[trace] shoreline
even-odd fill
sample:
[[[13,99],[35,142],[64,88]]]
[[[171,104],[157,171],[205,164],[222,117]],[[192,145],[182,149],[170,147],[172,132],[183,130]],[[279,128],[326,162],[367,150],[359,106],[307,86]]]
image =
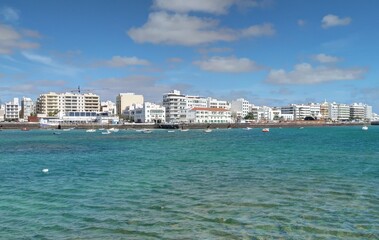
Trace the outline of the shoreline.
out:
[[[61,129],[72,128],[80,129],[101,128],[113,128],[111,127],[122,129],[177,129],[181,128],[188,129],[201,129],[210,128],[215,129],[220,128],[248,128],[246,127],[255,128],[288,128],[311,127],[323,127],[346,126],[353,126],[376,125],[369,123],[336,123],[314,122],[309,122],[299,121],[297,122],[266,123],[234,123],[230,124],[220,123],[221,124],[213,123],[203,123],[199,124],[195,123],[189,124],[141,124],[137,123],[133,124],[107,124],[61,124]],[[29,130],[36,129],[58,129],[58,126],[41,127],[39,123],[9,123],[5,122],[0,124],[0,130],[18,130],[25,129]]]

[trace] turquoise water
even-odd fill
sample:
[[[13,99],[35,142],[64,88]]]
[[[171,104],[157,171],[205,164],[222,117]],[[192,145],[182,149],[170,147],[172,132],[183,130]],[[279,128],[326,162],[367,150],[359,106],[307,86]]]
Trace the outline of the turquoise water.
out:
[[[170,133],[164,130],[157,130],[149,134],[129,130],[107,135],[76,130],[55,135],[49,130],[34,130],[26,132],[11,130],[0,132],[0,239],[379,239],[379,127],[370,126],[368,131],[362,131],[360,127],[342,127],[271,129],[269,133],[262,133],[259,129],[245,130],[241,129],[221,130],[205,133],[199,130]],[[49,173],[41,172],[48,167]]]

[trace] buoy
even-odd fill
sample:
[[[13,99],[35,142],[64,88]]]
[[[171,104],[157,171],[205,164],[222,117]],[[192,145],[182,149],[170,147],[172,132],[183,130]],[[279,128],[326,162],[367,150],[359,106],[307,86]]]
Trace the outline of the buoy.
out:
[[[42,172],[47,173],[49,170],[46,168],[42,170]]]

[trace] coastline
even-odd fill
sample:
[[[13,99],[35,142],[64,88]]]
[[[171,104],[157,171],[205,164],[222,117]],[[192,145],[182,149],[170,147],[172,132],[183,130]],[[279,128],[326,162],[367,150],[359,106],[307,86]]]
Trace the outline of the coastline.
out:
[[[373,125],[377,125],[376,123],[372,124],[356,123],[331,123],[308,121],[299,121],[295,122],[267,123],[236,123],[228,124],[224,123],[216,124],[218,123],[199,124],[195,123],[187,124],[137,124],[139,123],[132,124],[132,123],[113,125],[109,124],[61,124],[61,129],[70,128],[82,129],[99,128],[110,128],[115,127],[121,129],[176,129],[180,128],[191,129],[201,129],[210,128],[214,129],[221,128],[244,128],[248,127],[253,128],[287,128],[310,127],[323,127],[346,126],[354,126]],[[36,129],[56,129],[59,127],[57,126],[41,127],[39,123],[12,123],[4,122],[0,124],[0,130],[10,130],[25,129],[29,130]]]

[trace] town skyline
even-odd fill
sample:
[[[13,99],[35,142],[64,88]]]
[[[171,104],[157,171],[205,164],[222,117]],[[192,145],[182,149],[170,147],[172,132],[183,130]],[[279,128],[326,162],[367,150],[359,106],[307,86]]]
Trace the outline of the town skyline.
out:
[[[379,18],[375,12],[378,2],[367,0],[359,2],[337,0],[312,2],[295,1],[255,0],[185,1],[179,0],[127,1],[94,1],[90,4],[85,1],[52,2],[43,0],[32,2],[4,0],[0,5],[0,97],[3,103],[15,97],[29,97],[36,99],[38,95],[49,91],[62,92],[75,91],[80,84],[83,92],[89,91],[99,95],[101,99],[114,101],[118,93],[131,92],[144,95],[147,101],[160,102],[163,94],[176,89],[191,95],[206,96],[229,101],[242,97],[259,106],[283,106],[293,103],[319,102],[362,103],[371,105],[374,112],[379,112],[379,72],[375,64],[378,60],[376,38],[378,34],[373,23]]]

